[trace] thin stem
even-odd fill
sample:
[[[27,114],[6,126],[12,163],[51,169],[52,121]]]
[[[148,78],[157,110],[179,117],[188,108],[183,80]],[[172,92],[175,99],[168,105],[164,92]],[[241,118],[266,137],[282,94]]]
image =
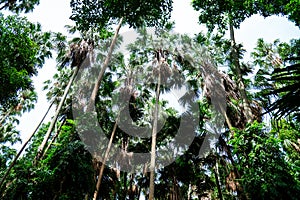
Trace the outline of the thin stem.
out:
[[[52,131],[56,123],[61,110],[66,98],[70,88],[78,72],[80,67],[78,66],[77,66],[74,71],[65,90],[61,100],[59,104],[55,114],[48,129],[46,134],[42,143],[39,147],[38,149],[38,153],[36,157],[35,161],[39,161],[40,160],[42,155],[43,155],[46,144],[50,137]]]
[[[117,39],[118,34],[121,27],[123,18],[121,18],[115,32],[112,42],[110,46],[109,51],[104,62],[99,74],[91,95],[89,103],[87,109],[87,111],[92,111],[95,103],[96,98],[98,91],[99,88],[105,72],[111,59],[112,55]]]
[[[118,122],[119,118],[119,114],[117,118],[117,119],[114,125],[113,129],[109,142],[108,146],[106,150],[104,158],[102,162],[101,168],[100,169],[98,178],[95,191],[94,194],[93,200],[96,200],[98,195],[101,184],[103,174],[106,162],[109,155],[109,154],[113,140],[117,127]]]
[[[233,60],[235,67],[237,78],[237,83],[239,90],[241,94],[243,107],[245,110],[245,114],[246,122],[249,123],[252,121],[252,113],[249,101],[247,97],[245,86],[243,80],[239,59],[238,53],[235,40],[234,32],[234,28],[231,19],[229,23],[230,34],[231,44],[232,50]]]
[[[53,101],[48,108],[48,109],[42,119],[37,126],[33,132],[30,136],[25,142],[14,159],[10,165],[8,169],[2,178],[0,182],[0,187],[1,189],[2,185],[4,182],[6,178],[10,172],[11,170],[14,166],[17,160],[20,156],[23,151],[29,142],[35,134],[41,125],[45,118],[48,114],[51,108],[54,103]]]
[[[89,103],[87,109],[88,112],[93,110],[93,109],[98,91],[105,72],[111,59],[112,55],[117,39],[118,34],[122,24],[123,18],[121,18],[117,27],[112,41],[107,55],[99,74],[97,80],[93,89]],[[117,126],[117,122],[119,118],[119,116],[118,116],[113,129],[108,146],[105,153],[104,159],[102,162],[101,168],[100,169],[98,178],[95,191],[94,193],[93,200],[96,200],[98,195],[101,184],[103,173],[105,166],[106,161],[108,157],[112,143],[116,130]]]
[[[221,189],[219,177],[218,161],[219,160],[216,160],[216,164],[214,170],[214,171],[216,182],[218,192],[219,200],[223,200],[222,190]]]
[[[48,150],[51,146],[55,140],[58,136],[62,127],[66,121],[66,118],[60,125],[57,130],[55,135],[50,142],[46,148],[41,158],[42,160],[46,154]]]
[[[154,185],[155,173],[156,147],[157,126],[158,116],[158,106],[160,93],[161,77],[161,64],[159,60],[159,68],[158,66],[159,73],[157,86],[156,91],[156,97],[154,114],[153,119],[152,139],[151,152],[150,171],[150,177],[149,196],[149,200],[153,200],[154,198]]]

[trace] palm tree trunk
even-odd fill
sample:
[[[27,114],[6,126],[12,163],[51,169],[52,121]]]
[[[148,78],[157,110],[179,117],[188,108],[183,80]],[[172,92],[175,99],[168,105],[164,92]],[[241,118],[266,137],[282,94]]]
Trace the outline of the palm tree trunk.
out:
[[[92,111],[94,106],[97,94],[102,80],[107,67],[108,67],[109,62],[111,59],[115,44],[116,44],[118,34],[122,24],[123,18],[121,18],[118,25],[117,26],[113,39],[110,46],[108,54],[105,60],[101,69],[94,87],[91,96],[87,109],[87,111]],[[94,194],[93,200],[96,200],[98,195],[101,184],[102,179],[106,161],[109,154],[114,136],[116,131],[117,125],[117,123],[119,116],[118,116],[113,129],[108,146],[105,153],[104,159],[101,166],[99,173],[95,191]]]
[[[117,39],[118,34],[122,24],[123,18],[121,18],[118,25],[117,26],[112,42],[110,46],[109,51],[104,62],[100,72],[98,76],[97,80],[93,89],[90,99],[87,109],[88,112],[93,110],[93,109],[98,91],[99,88],[105,72],[111,59],[112,55]]]
[[[158,68],[159,72],[158,81],[156,91],[156,97],[154,113],[153,120],[152,137],[151,152],[150,171],[150,177],[149,196],[149,200],[153,200],[154,198],[154,186],[155,172],[155,168],[156,150],[156,136],[157,132],[158,116],[158,106],[160,93],[161,77],[161,64],[159,59],[159,64]]]
[[[223,200],[223,198],[220,184],[219,175],[218,164],[218,160],[216,160],[216,163],[214,171],[216,182],[218,192],[219,200]]]
[[[191,199],[192,187],[190,182],[189,184],[187,198],[187,200],[190,200]]]
[[[241,95],[243,107],[245,110],[245,114],[246,122],[249,123],[252,121],[253,117],[250,105],[249,100],[248,100],[242,75],[241,70],[239,59],[239,57],[236,45],[233,25],[231,20],[229,23],[230,36],[233,59],[233,62],[235,67],[237,79],[237,84]]]
[[[0,187],[1,189],[2,185],[4,182],[10,171],[14,166],[15,165],[17,160],[20,156],[23,151],[29,142],[35,134],[41,125],[45,118],[48,114],[51,108],[54,103],[53,101],[49,106],[48,109],[42,119],[37,126],[34,131],[30,136],[25,142],[14,159],[11,163],[8,169],[2,178],[0,182]]]
[[[101,167],[99,173],[97,182],[96,187],[94,194],[93,200],[96,200],[98,195],[101,184],[102,179],[105,166],[106,162],[107,159],[110,151],[113,140],[117,127],[119,116],[118,116],[113,128],[113,129],[109,142],[108,146],[105,153],[104,159],[103,159]]]
[[[41,158],[42,160],[43,158],[47,152],[48,150],[51,146],[55,140],[58,136],[62,127],[66,121],[66,118],[60,125],[56,131],[56,134],[55,135],[50,142],[46,148]]]
[[[57,109],[55,114],[48,129],[43,141],[40,146],[39,146],[37,155],[35,159],[35,162],[40,160],[44,152],[44,151],[46,144],[50,137],[51,133],[58,118],[58,116],[61,110],[66,98],[70,88],[79,70],[80,66],[76,66],[76,67],[72,75],[66,88],[65,89],[64,93],[60,102]]]
[[[226,112],[226,111],[223,106],[219,103],[219,106],[221,110],[221,112],[225,119],[225,121],[230,131],[231,136],[232,138],[234,134],[233,127],[233,126]]]

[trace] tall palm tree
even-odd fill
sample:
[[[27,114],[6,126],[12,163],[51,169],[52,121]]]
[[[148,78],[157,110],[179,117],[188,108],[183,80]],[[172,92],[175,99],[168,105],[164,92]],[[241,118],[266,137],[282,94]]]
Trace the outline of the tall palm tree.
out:
[[[116,133],[119,121],[120,113],[124,110],[124,106],[126,108],[127,101],[132,97],[134,98],[135,93],[134,84],[133,70],[127,67],[126,69],[128,70],[124,71],[125,75],[123,73],[121,78],[125,78],[124,85],[125,86],[120,88],[120,98],[124,100],[121,100],[121,104],[126,104],[124,105],[119,106],[120,110],[119,110],[117,115],[115,121],[112,132],[111,133],[109,142],[103,158],[101,162],[101,166],[99,172],[99,174],[97,178],[97,182],[96,187],[93,198],[95,200],[97,199],[98,195],[100,189],[103,176],[104,169],[110,152],[113,141],[114,138]],[[123,146],[122,148],[126,153],[127,149],[127,148]]]
[[[44,138],[38,149],[38,152],[36,157],[36,161],[38,161],[43,157],[45,148],[48,141],[50,137],[59,115],[67,97],[69,91],[72,85],[73,81],[74,81],[79,70],[82,65],[86,64],[88,64],[83,61],[89,60],[93,53],[93,43],[89,41],[83,40],[79,41],[79,43],[71,44],[70,46],[70,50],[69,55],[65,55],[70,58],[71,58],[71,66],[75,66],[74,67],[72,74],[61,98],[57,108],[54,116],[51,121],[50,125]]]
[[[117,40],[120,29],[122,24],[123,18],[120,18],[119,22],[116,28],[109,50],[102,67],[100,71],[97,79],[94,86],[90,99],[88,104],[87,111],[92,111],[94,106],[97,94],[104,74],[107,68],[112,56]]]
[[[251,107],[249,99],[247,96],[246,89],[243,78],[243,74],[242,74],[240,62],[239,58],[239,54],[235,39],[234,32],[234,28],[232,22],[233,21],[230,21],[229,24],[229,28],[230,34],[232,58],[235,69],[237,80],[238,89],[240,93],[241,98],[245,116],[246,120],[247,123],[251,123],[253,120],[253,116]],[[231,20],[232,20],[230,15],[229,20]]]

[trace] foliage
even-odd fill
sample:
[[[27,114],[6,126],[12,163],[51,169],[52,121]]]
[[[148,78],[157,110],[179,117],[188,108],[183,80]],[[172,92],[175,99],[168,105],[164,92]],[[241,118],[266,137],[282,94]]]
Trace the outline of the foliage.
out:
[[[234,136],[230,143],[233,147],[233,152],[239,159],[238,165],[237,167],[243,171],[240,182],[244,185],[244,189],[251,199],[296,199],[300,191],[300,185],[296,183],[294,177],[289,174],[289,167],[284,158],[284,154],[281,149],[282,148],[280,139],[277,138],[264,130],[264,125],[255,122],[244,130],[236,130]]]
[[[36,166],[32,165],[35,155],[33,152],[37,152],[37,145],[33,148],[28,149],[26,155],[18,163],[13,173],[11,182],[3,194],[2,199],[18,199],[22,198],[29,199],[51,199],[55,198],[62,199],[84,199],[86,194],[92,194],[94,185],[94,172],[91,155],[86,151],[78,136],[74,130],[74,123],[70,120],[62,127],[62,130],[53,148],[48,153],[46,158],[40,165]],[[35,138],[33,142],[41,141],[44,132],[48,130],[45,125]],[[16,179],[12,178],[14,177],[19,177]]]
[[[170,14],[172,9],[172,0],[163,1],[165,0],[152,0],[146,1],[132,0],[126,1],[122,0],[118,1],[104,0],[96,1],[92,1],[72,0],[70,4],[72,9],[71,19],[75,21],[79,29],[85,31],[91,29],[101,30],[106,27],[106,26],[123,17],[125,22],[131,27],[137,28],[143,26],[159,26],[160,22],[164,22],[170,18]]]
[[[19,137],[19,131],[15,129],[14,125],[10,123],[0,127],[0,166],[1,172],[5,169],[8,162],[8,161],[12,159],[16,152],[16,150],[10,147],[9,146],[9,145],[13,145],[21,141]],[[1,173],[0,173],[1,175],[3,174]]]
[[[284,15],[288,16],[291,21],[295,22],[296,26],[300,25],[299,17],[296,13],[299,9],[300,3],[296,0],[291,1],[285,0],[277,0],[271,2],[267,0],[259,0],[261,1],[251,0],[240,1],[222,0],[213,1],[207,0],[193,0],[192,3],[195,10],[200,11],[199,20],[200,23],[206,24],[206,25],[210,31],[214,31],[215,25],[221,30],[225,30],[229,21],[231,21],[233,26],[238,29],[241,23],[241,22],[255,14],[259,14],[265,17],[273,15]]]
[[[293,40],[289,43],[283,43],[277,40],[270,44],[260,38],[252,55],[254,59],[253,65],[241,63],[244,51],[243,46],[235,44],[234,39],[228,40],[223,36],[229,23],[236,28],[247,18],[255,14],[260,14],[266,17],[275,14],[285,15],[299,26],[299,4],[297,0],[256,1],[252,0],[240,1],[221,0],[217,1],[207,1],[193,0],[192,4],[196,10],[200,11],[199,22],[206,24],[209,30],[207,34],[200,33],[193,37],[172,32],[173,24],[168,23],[172,9],[172,1],[103,0],[99,1],[72,0],[70,5],[72,9],[71,19],[76,22],[76,27],[67,26],[72,34],[78,31],[80,36],[69,40],[62,34],[43,33],[39,24],[32,24],[24,18],[16,16],[1,17],[0,54],[1,63],[0,76],[2,83],[0,87],[0,179],[4,174],[17,152],[10,146],[20,141],[19,132],[14,125],[18,123],[17,115],[32,109],[37,97],[32,85],[32,78],[44,63],[45,59],[51,56],[50,50],[55,48],[57,52],[57,72],[51,80],[45,81],[48,101],[58,105],[69,79],[72,69],[82,63],[81,68],[87,71],[83,76],[84,88],[74,85],[59,114],[58,119],[47,143],[45,154],[39,162],[35,160],[38,149],[49,129],[49,124],[43,124],[30,142],[26,151],[15,164],[0,189],[0,198],[5,200],[18,199],[92,199],[102,163],[88,150],[90,144],[84,143],[82,136],[77,132],[76,121],[73,117],[73,109],[84,104],[86,99],[76,102],[76,97],[84,96],[93,82],[94,66],[99,67],[106,57],[112,35],[111,26],[123,17],[124,23],[137,30],[137,40],[127,46],[128,55],[114,51],[98,91],[95,104],[98,122],[107,138],[111,137],[115,125],[118,125],[113,140],[114,146],[120,148],[124,156],[113,159],[109,166],[105,166],[98,199],[138,199],[149,194],[150,173],[145,171],[148,167],[148,163],[141,167],[141,171],[134,173],[120,170],[121,163],[133,168],[132,163],[125,163],[131,152],[138,153],[149,153],[151,149],[151,137],[138,137],[145,133],[139,130],[151,130],[153,125],[153,109],[157,102],[160,107],[158,124],[160,128],[156,140],[157,160],[176,160],[166,167],[155,169],[155,199],[262,199],[296,199],[300,194],[299,169],[300,136],[299,97],[299,40]],[[245,89],[254,89],[258,92],[253,96],[246,94],[252,109],[257,109],[257,121],[247,125],[244,112],[245,107],[241,99],[239,77],[245,82]],[[31,11],[38,0],[27,1],[1,1],[2,9],[8,9],[16,13]],[[183,89],[185,93],[178,101],[184,111],[179,111],[169,100],[155,96],[159,85],[161,96],[173,96],[172,92]],[[106,145],[97,140],[99,134],[92,120],[88,125],[92,130],[88,135],[93,145],[105,150]],[[211,139],[215,134],[208,122],[215,122],[216,111],[227,120],[221,121],[218,138]],[[191,145],[167,146],[181,130],[186,140],[191,139]],[[214,92],[223,98],[228,110],[220,110],[221,106],[212,109]],[[272,118],[269,126],[261,123],[261,107],[271,113]],[[242,76],[253,75],[253,67],[258,68],[253,85]],[[157,27],[155,36],[149,34],[145,28],[147,26]],[[240,66],[240,77],[236,76],[237,59]],[[158,65],[157,55],[162,56],[163,65]],[[119,37],[115,46],[119,47],[123,38]],[[161,77],[162,85],[158,84],[157,77]],[[219,87],[224,89],[224,94],[218,92]],[[212,32],[216,26],[220,30],[216,33]],[[225,66],[228,72],[221,72]],[[141,135],[129,135],[133,132]],[[204,153],[202,147],[208,147]],[[86,59],[88,53],[91,59]]]
[[[37,74],[37,69],[43,65],[46,57],[47,58],[51,56],[50,50],[52,47],[50,39],[51,34],[47,32],[45,33],[41,32],[41,25],[31,23],[24,18],[16,16],[9,16],[5,18],[3,15],[0,15],[0,27],[1,31],[0,36],[0,58],[1,62],[0,75],[1,84],[0,89],[0,105],[5,106],[14,105],[17,101],[18,94],[27,89],[33,90],[31,77]]]
[[[13,12],[18,13],[22,12],[23,10],[26,14],[27,13],[33,10],[35,5],[38,5],[40,1],[41,0],[1,0],[0,3],[0,10],[5,9],[7,9]]]
[[[205,23],[209,30],[213,31],[216,25],[222,30],[227,29],[228,23],[228,18],[233,21],[234,27],[238,28],[241,22],[245,20],[246,18],[251,16],[254,12],[253,7],[246,1],[242,1],[220,0],[216,1],[204,0],[206,1],[198,0],[193,0],[192,3],[195,10],[200,11],[199,20],[200,23]]]
[[[282,119],[275,124],[273,129],[271,131],[272,134],[276,134],[280,140],[285,153],[286,160],[289,166],[290,172],[290,174],[294,176],[295,180],[297,180],[297,184],[299,185],[299,178],[298,180],[300,169],[300,161],[299,157],[300,149],[300,127],[299,120],[298,120],[293,119],[291,115],[289,121]]]
[[[269,108],[268,111],[272,111],[276,110],[275,115],[280,118],[281,117],[285,115],[288,115],[292,113],[298,113],[299,115],[300,102],[299,104],[300,98],[300,62],[299,64],[295,64],[282,69],[275,69],[273,73],[272,72],[271,80],[280,84],[282,85],[274,90],[275,91],[270,92],[270,96],[271,95],[275,94],[279,96],[279,99],[274,102]]]
[[[37,99],[37,93],[27,90],[18,95],[18,102],[17,106],[13,106],[6,110],[5,107],[0,106],[1,121],[0,126],[0,167],[1,171],[0,176],[2,177],[8,164],[9,164],[16,154],[16,150],[12,147],[19,142],[21,142],[20,135],[20,131],[15,127],[19,122],[17,115],[21,115],[23,112],[32,110]]]
[[[251,54],[254,59],[254,64],[260,67],[256,74],[254,84],[255,88],[259,90],[256,96],[268,112],[274,112],[274,116],[280,118],[292,113],[297,114],[299,111],[299,88],[300,84],[299,80],[300,72],[299,61],[300,51],[299,40],[294,39],[289,42],[291,43],[282,43],[278,40],[276,40],[272,43],[268,44],[263,39],[259,39],[255,51]],[[276,97],[275,101],[271,98]]]

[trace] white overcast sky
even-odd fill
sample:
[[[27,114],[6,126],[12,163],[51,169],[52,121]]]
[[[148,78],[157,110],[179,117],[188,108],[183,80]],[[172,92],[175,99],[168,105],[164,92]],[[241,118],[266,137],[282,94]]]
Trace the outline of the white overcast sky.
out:
[[[293,23],[282,17],[273,16],[265,19],[259,16],[253,16],[241,24],[240,30],[236,30],[236,38],[237,42],[241,42],[248,51],[250,51],[254,48],[258,38],[264,38],[265,41],[272,42],[276,39],[287,42],[293,38],[300,38],[300,32],[297,26],[296,28]],[[41,23],[43,30],[66,33],[64,26],[68,24],[69,25],[74,23],[68,18],[71,14],[71,10],[69,6],[69,1],[61,0],[41,0],[40,5],[35,8],[33,12],[26,15],[30,21]],[[34,83],[39,96],[35,109],[29,113],[25,113],[21,118],[18,128],[21,132],[21,136],[24,141],[33,131],[48,108],[48,104],[45,98],[45,92],[42,91],[43,82],[46,80],[51,79],[55,71],[56,64],[54,59],[47,60],[45,65],[39,72],[38,76],[34,78]],[[198,13],[192,9],[189,2],[192,0],[174,0],[174,9],[172,18],[175,22],[175,32],[195,34],[203,30],[203,26],[198,25]],[[50,120],[50,116],[46,119]]]

